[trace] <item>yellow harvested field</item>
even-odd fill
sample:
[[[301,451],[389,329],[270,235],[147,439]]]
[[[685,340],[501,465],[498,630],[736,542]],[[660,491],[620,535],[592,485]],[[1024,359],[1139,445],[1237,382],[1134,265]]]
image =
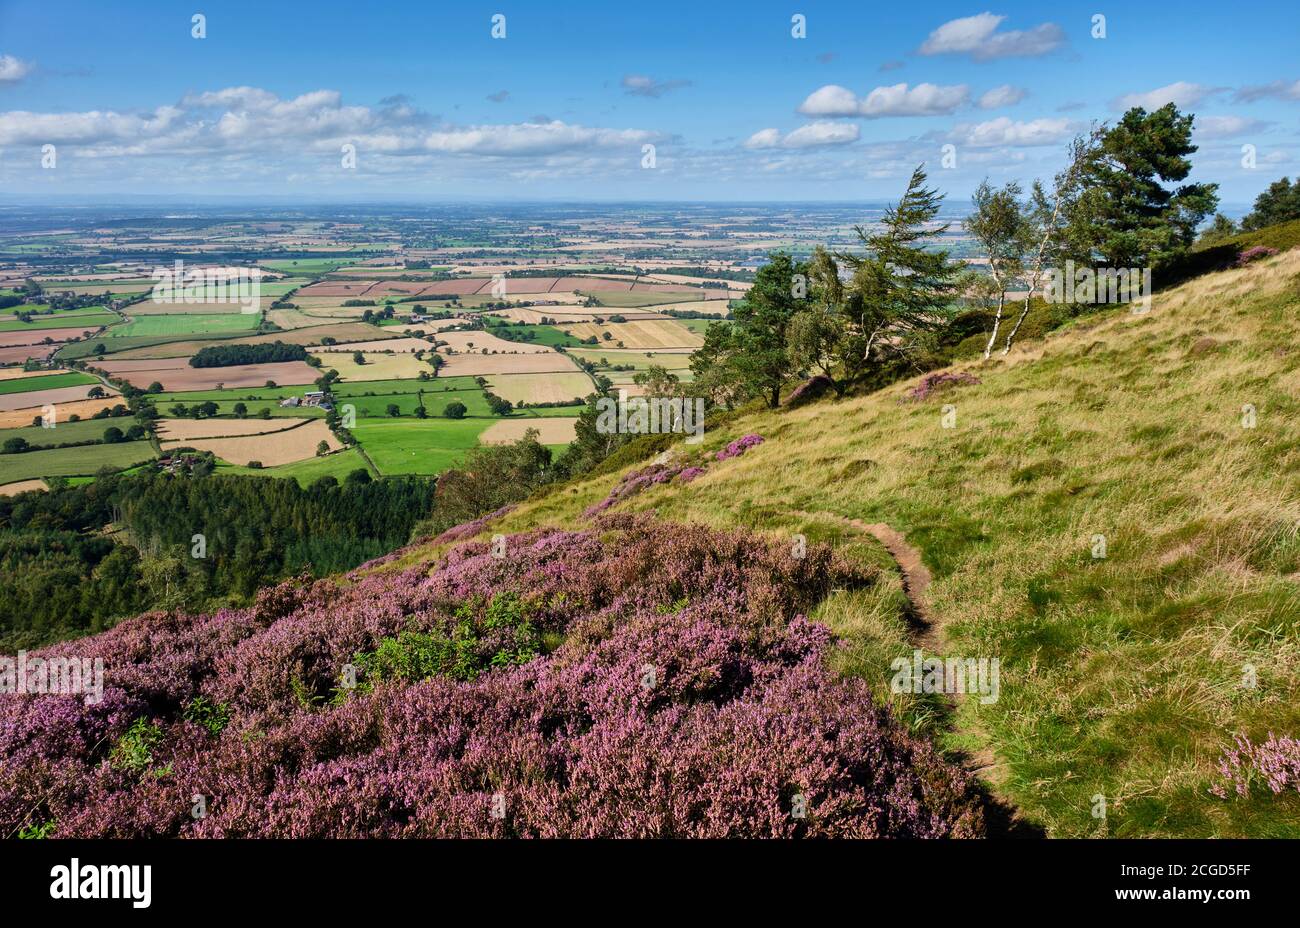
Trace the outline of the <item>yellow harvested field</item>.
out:
[[[12,367],[10,368],[0,368],[0,381],[19,379],[29,377],[47,376],[52,375],[70,373],[65,369],[56,369],[32,371],[25,371],[20,367]]]
[[[481,353],[486,348],[489,353],[522,354],[547,353],[553,351],[549,346],[532,343],[510,341],[482,331],[447,331],[438,333],[437,340],[458,352]]]
[[[280,328],[286,330],[333,324],[336,320],[323,315],[308,315],[300,310],[292,309],[274,309],[266,312],[266,319]]]
[[[42,479],[29,479],[0,485],[0,496],[13,496],[25,492],[35,490],[43,491],[47,490],[46,485]]]
[[[559,324],[559,328],[580,339],[594,336],[603,344],[616,344],[621,341],[627,349],[695,348],[703,344],[703,338],[674,321],[670,320],[649,320],[599,324],[590,322]],[[610,339],[604,338],[608,331]]]
[[[665,312],[671,310],[706,314],[725,318],[729,310],[729,300],[725,299],[658,304],[653,307],[657,311]],[[628,316],[627,312],[621,311],[623,315]]]
[[[342,447],[323,419],[314,419],[304,425],[269,434],[181,440],[166,440],[161,442],[162,450],[184,446],[212,452],[220,459],[235,465],[246,466],[253,461],[259,461],[267,468],[313,458],[319,443],[324,440],[332,451]]]
[[[336,369],[342,379],[351,381],[397,379],[416,379],[420,373],[433,374],[433,367],[425,360],[420,360],[408,353],[401,354],[363,353],[366,363],[360,366],[353,360],[351,351],[343,352],[321,352],[314,355],[322,360],[322,370]]]
[[[55,404],[55,424],[70,421],[71,415],[76,415],[83,419],[88,419],[100,411],[121,403],[120,397],[111,397],[107,399],[87,400],[80,400]],[[38,411],[30,408],[0,411],[0,428],[15,428],[31,426]]]
[[[334,354],[340,352],[346,352],[351,353],[356,351],[384,353],[388,352],[399,353],[411,353],[419,351],[432,351],[434,347],[431,342],[416,338],[396,338],[392,339],[321,346],[313,350],[322,354]]]
[[[593,392],[595,388],[590,378],[585,373],[555,373],[551,374],[507,374],[487,377],[488,390],[513,403],[553,403],[584,397]]]
[[[163,419],[159,420],[159,436],[161,441],[186,441],[199,438],[213,438],[267,434],[291,428],[297,424],[297,420],[284,418],[267,420],[257,419]]]
[[[735,281],[715,278],[669,274],[659,274],[653,273],[644,275],[640,278],[642,282],[650,281],[664,283],[685,283],[702,284],[711,282],[723,284],[729,290],[747,291],[753,286],[752,282]]]
[[[532,419],[513,419],[499,421],[488,427],[479,437],[481,444],[507,444],[521,439],[530,428],[539,431],[538,442],[549,445],[566,444],[574,440],[575,436],[576,417],[545,417]]]
[[[559,372],[577,372],[574,362],[560,352],[550,351],[545,353],[504,355],[485,355],[465,353],[445,356],[446,361],[438,376],[488,376],[496,374],[513,374]]]

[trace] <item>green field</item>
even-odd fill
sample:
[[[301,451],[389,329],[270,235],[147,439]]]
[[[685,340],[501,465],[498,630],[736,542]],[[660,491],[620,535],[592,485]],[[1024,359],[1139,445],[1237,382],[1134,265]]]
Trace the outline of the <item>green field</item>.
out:
[[[235,406],[242,401],[248,411],[243,418],[250,419],[261,418],[261,410],[266,409],[273,418],[316,418],[326,416],[326,411],[318,407],[280,407],[277,400],[244,400],[235,398],[219,401],[213,400],[218,408],[217,417],[236,418]],[[170,415],[169,410],[174,403],[168,402],[157,406],[159,413],[165,417]],[[183,405],[193,405],[191,402]]]
[[[0,394],[10,394],[101,383],[98,379],[89,375],[78,372],[70,372],[63,374],[49,374],[40,376],[17,378],[9,380],[0,380]]]
[[[218,334],[251,331],[257,329],[262,317],[260,313],[223,313],[217,314],[163,315],[139,316],[114,332],[116,337],[145,337],[154,336]]]
[[[443,419],[417,420],[403,419],[399,420],[368,420],[350,430],[383,475],[416,474],[435,475],[457,464],[466,452],[478,444],[478,436],[495,420],[483,419],[449,420]]]
[[[311,282],[309,278],[294,277],[276,281],[264,281],[259,284],[259,292],[261,297],[265,298],[276,299]]]
[[[119,470],[147,461],[156,456],[151,442],[142,440],[108,445],[91,445],[79,447],[28,452],[17,454],[0,454],[0,484],[41,477],[91,475],[106,467]],[[111,420],[102,420],[106,429]]]
[[[512,334],[514,340],[524,344],[533,344],[549,346],[579,347],[584,344],[581,340],[564,332],[552,325],[534,324],[517,324],[519,325],[488,326],[487,332],[504,338]],[[533,333],[532,339],[524,337],[529,333]]]
[[[115,333],[119,328],[114,328],[100,335],[63,345],[56,353],[56,359],[73,360],[88,357],[100,353],[95,349],[102,344],[105,355],[134,348],[146,347],[186,340],[192,336],[182,335],[170,337],[119,337]]]
[[[673,321],[684,327],[690,331],[702,336],[706,333],[708,326],[716,322],[721,322],[725,324],[730,324],[731,320],[715,318],[709,319],[700,318],[694,319],[673,318]]]
[[[119,321],[120,317],[110,312],[95,312],[78,315],[58,313],[34,317],[32,322],[25,322],[15,319],[0,321],[0,331],[9,331],[30,330],[34,332],[42,330],[72,328],[92,329]]]
[[[135,423],[135,418],[128,416],[95,420],[87,419],[75,422],[59,422],[52,428],[37,426],[0,430],[0,442],[17,437],[22,438],[34,447],[44,447],[83,441],[102,439],[105,430],[110,427],[115,427],[123,431]]]
[[[225,401],[271,401],[273,404],[286,397],[301,396],[304,392],[314,390],[313,385],[268,387],[247,387],[216,390],[158,393],[150,397],[158,407],[178,402],[188,405],[209,400],[218,402]]]
[[[279,273],[291,273],[297,275],[318,276],[356,262],[359,258],[349,258],[329,259],[310,258],[294,260],[275,260],[258,262],[261,266]]]
[[[540,418],[563,417],[577,417],[586,406],[566,406],[564,407],[525,407],[519,408],[508,418]]]
[[[321,457],[312,458],[279,467],[256,469],[225,464],[218,465],[216,473],[223,474],[296,479],[304,488],[322,476],[330,475],[342,482],[348,474],[359,468],[371,471],[362,453],[354,448]]]
[[[341,413],[345,405],[355,405],[357,418],[388,418],[387,405],[392,404],[399,406],[401,416],[413,416],[421,400],[421,394],[411,392],[368,396],[336,397]],[[446,406],[453,402],[459,402],[466,406],[468,417],[492,417],[482,390],[476,388],[472,390],[428,393],[423,394],[423,403],[429,417],[442,418]]]

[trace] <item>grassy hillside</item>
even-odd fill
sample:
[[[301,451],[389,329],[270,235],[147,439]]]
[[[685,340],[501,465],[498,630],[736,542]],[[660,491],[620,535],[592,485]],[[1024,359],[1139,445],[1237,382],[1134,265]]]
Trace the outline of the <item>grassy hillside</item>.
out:
[[[904,533],[934,575],[928,593],[935,629],[919,638],[908,622],[899,582],[831,595],[816,611],[845,641],[831,662],[895,702],[914,727],[935,732],[946,747],[972,756],[995,793],[1013,803],[1024,820],[1055,836],[1300,835],[1300,793],[1253,790],[1248,798],[1210,796],[1222,751],[1239,731],[1255,738],[1300,735],[1300,260],[1299,250],[1159,293],[1148,315],[1112,310],[1075,319],[1040,341],[1021,344],[1008,359],[960,366],[980,380],[910,401],[911,382],[871,395],[740,417],[709,433],[701,446],[675,449],[707,463],[702,477],[652,487],[612,511],[656,510],[663,518],[725,527],[751,525],[793,544],[795,534],[832,542],[854,557],[889,566],[889,555],[863,527],[882,522]],[[888,696],[889,659],[910,654],[916,641],[947,656],[1000,658],[1002,692],[992,705],[966,698],[952,712],[932,698]],[[585,524],[584,509],[605,497],[620,476],[608,474],[555,490],[492,524],[491,532]],[[767,438],[742,457],[716,462],[712,452],[746,432]],[[423,560],[439,550],[425,547],[397,561]],[[1106,797],[1106,816],[1094,817],[1097,794]],[[945,406],[956,421],[944,428]]]

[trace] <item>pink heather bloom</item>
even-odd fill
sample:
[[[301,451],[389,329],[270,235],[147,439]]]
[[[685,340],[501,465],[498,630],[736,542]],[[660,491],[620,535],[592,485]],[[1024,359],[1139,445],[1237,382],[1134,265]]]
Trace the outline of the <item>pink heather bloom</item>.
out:
[[[1276,249],[1264,246],[1254,246],[1240,253],[1235,261],[1234,266],[1238,268],[1243,267],[1255,261],[1278,254],[1278,250]]]
[[[588,531],[541,530],[510,537],[504,559],[485,542],[467,542],[420,566],[340,580],[293,580],[263,592],[252,606],[197,616],[150,612],[94,636],[44,649],[39,657],[93,653],[105,661],[105,698],[95,705],[65,696],[0,695],[0,826],[6,834],[52,822],[59,837],[954,837],[983,835],[982,808],[968,776],[907,730],[860,680],[836,677],[825,668],[831,633],[803,618],[830,590],[873,582],[875,575],[816,544],[801,559],[757,535],[667,524],[642,516],[610,515]],[[380,677],[355,692],[340,687],[344,667],[402,634],[455,643],[462,673]],[[120,763],[122,738],[143,718],[156,734],[134,765]],[[196,721],[189,710],[200,697],[229,719],[214,729]],[[208,815],[197,821],[189,814],[196,794],[206,797]],[[504,602],[523,620],[502,621]]]
[[[916,401],[921,401],[926,399],[933,393],[946,388],[959,385],[971,385],[980,383],[979,378],[967,372],[956,373],[944,371],[927,374],[919,383],[905,394],[906,398]]]
[[[1300,740],[1293,738],[1277,738],[1271,731],[1267,741],[1255,746],[1245,734],[1234,735],[1235,746],[1226,748],[1217,767],[1227,783],[1213,785],[1209,791],[1221,798],[1227,798],[1227,787],[1231,785],[1239,796],[1248,796],[1252,782],[1262,779],[1272,793],[1279,794],[1289,788],[1300,791]]]
[[[763,436],[755,434],[748,434],[730,443],[724,448],[718,451],[715,456],[716,460],[721,461],[740,456],[745,453],[748,449],[764,442]]]

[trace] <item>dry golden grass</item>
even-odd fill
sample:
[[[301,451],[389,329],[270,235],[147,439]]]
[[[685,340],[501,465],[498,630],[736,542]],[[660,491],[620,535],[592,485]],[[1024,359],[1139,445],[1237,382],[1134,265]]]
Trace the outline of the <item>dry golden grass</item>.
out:
[[[513,403],[536,403],[559,402],[584,397],[595,390],[592,380],[584,373],[568,372],[544,374],[512,374],[487,376],[488,390]]]
[[[418,359],[408,353],[390,355],[364,351],[365,364],[359,365],[352,359],[352,350],[342,352],[324,352],[314,355],[322,360],[322,370],[336,369],[343,380],[353,381],[397,379],[416,379],[421,372],[432,374],[433,370],[427,361]]]
[[[456,352],[481,354],[484,348],[490,353],[505,354],[540,354],[553,353],[553,349],[543,345],[509,341],[483,331],[442,331],[437,334],[437,340]]]
[[[31,479],[7,483],[0,486],[0,496],[14,496],[24,492],[35,490],[43,491],[47,489],[45,482],[41,479]]]
[[[69,421],[71,416],[75,415],[87,420],[100,411],[122,403],[118,395],[106,399],[88,400],[80,400],[55,403],[55,421],[60,423]],[[28,408],[14,410],[0,411],[0,428],[18,428],[32,425],[34,417],[39,414],[39,410]]]
[[[620,342],[629,349],[698,348],[703,342],[702,337],[670,319],[598,324],[591,322],[563,323],[557,327],[579,339],[595,336],[603,344],[615,346]],[[610,336],[607,343],[606,332]]]
[[[537,439],[540,443],[549,445],[566,444],[574,440],[576,418],[564,417],[542,417],[542,418],[502,420],[494,423],[479,435],[479,439],[482,444],[508,444],[523,438],[526,432],[531,429],[536,430],[539,434]]]

